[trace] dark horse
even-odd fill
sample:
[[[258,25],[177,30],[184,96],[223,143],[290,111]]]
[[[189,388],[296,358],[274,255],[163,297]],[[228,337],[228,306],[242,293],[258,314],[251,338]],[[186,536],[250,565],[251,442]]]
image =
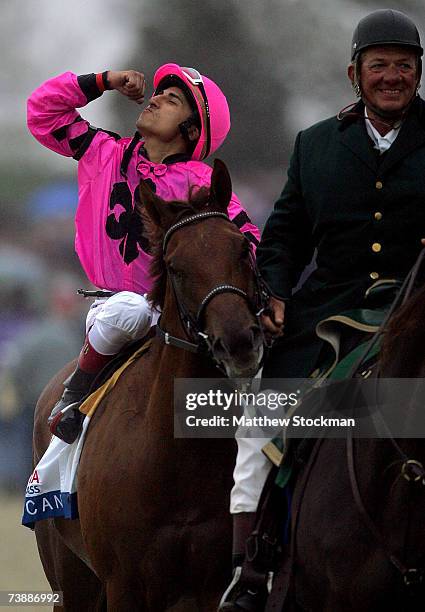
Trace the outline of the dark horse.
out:
[[[248,241],[226,215],[231,195],[231,179],[223,163],[215,161],[210,190],[195,193],[189,202],[163,202],[143,182],[140,187],[140,199],[150,220],[154,256],[152,272],[156,282],[150,297],[162,310],[160,326],[169,336],[169,345],[159,334],[154,338],[148,352],[130,366],[93,415],[80,462],[78,480],[79,521],[59,520],[40,522],[36,528],[37,541],[45,571],[53,589],[64,590],[65,610],[95,610],[107,601],[107,609],[115,612],[139,610],[155,612],[168,609],[214,611],[230,574],[231,546],[231,527],[228,508],[235,454],[234,440],[173,439],[173,378],[210,378],[224,375],[215,367],[213,359],[232,377],[252,377],[259,367],[263,346],[263,338],[254,307],[259,288]],[[59,394],[66,372],[60,372],[40,398],[36,411],[34,438],[35,458],[39,458],[48,444],[46,417]],[[210,356],[173,345],[183,339],[192,349],[199,339],[198,330],[210,348]]]
[[[266,611],[353,612],[417,612],[425,609],[425,439],[344,439],[324,439],[317,442],[295,482],[292,505],[292,533],[285,560],[276,577]],[[423,378],[425,373],[425,287],[399,309],[386,328],[379,360],[379,376],[383,378]],[[413,416],[409,396],[398,408],[404,412],[406,421]]]

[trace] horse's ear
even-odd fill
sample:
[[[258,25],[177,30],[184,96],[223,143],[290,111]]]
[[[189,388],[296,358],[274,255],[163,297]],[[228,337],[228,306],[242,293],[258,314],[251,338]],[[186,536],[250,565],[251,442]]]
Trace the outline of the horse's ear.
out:
[[[140,201],[142,205],[155,225],[157,226],[161,226],[161,212],[164,208],[164,201],[154,193],[151,187],[142,179],[139,184],[139,195]]]
[[[232,193],[232,185],[230,175],[226,166],[221,160],[215,158],[211,180],[211,186],[210,191],[211,199],[211,203],[225,212],[227,212],[228,205],[231,199]]]

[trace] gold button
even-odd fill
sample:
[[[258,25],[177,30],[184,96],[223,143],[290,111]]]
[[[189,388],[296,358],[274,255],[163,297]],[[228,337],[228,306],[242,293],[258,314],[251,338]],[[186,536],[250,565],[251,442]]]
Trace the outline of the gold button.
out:
[[[383,216],[381,212],[378,211],[374,213],[374,216],[375,220],[381,220]]]
[[[383,183],[380,181],[376,181],[376,189],[381,190],[383,187]]]
[[[371,272],[369,276],[370,276],[371,279],[376,280],[379,278],[379,273],[375,272]]]
[[[381,244],[379,243],[373,243],[372,246],[372,250],[376,253],[380,252],[382,248]]]

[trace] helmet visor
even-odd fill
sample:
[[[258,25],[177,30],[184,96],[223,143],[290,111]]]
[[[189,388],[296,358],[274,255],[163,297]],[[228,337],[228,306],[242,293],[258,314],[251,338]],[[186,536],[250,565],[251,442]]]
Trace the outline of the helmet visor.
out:
[[[184,75],[193,86],[200,92],[205,110],[205,114],[206,138],[206,148],[203,157],[207,157],[209,154],[211,146],[211,138],[210,115],[208,100],[205,90],[204,84],[202,76],[196,69],[189,67],[182,67],[181,69]],[[194,95],[196,95],[196,90],[193,90]]]
[[[188,80],[194,85],[199,86],[201,83],[203,86],[203,80],[202,76],[196,69],[188,67],[182,67],[181,69],[182,71],[185,75]]]

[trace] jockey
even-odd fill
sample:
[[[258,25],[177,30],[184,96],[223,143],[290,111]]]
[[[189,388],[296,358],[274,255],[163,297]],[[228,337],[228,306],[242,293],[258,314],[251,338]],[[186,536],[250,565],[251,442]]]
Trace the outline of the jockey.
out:
[[[49,418],[50,432],[71,444],[78,436],[84,416],[79,411],[79,405],[100,370],[129,342],[143,337],[157,318],[145,296],[152,286],[149,270],[150,257],[141,219],[135,208],[140,180],[144,179],[159,196],[166,200],[187,200],[192,189],[209,186],[212,169],[203,160],[216,151],[225,139],[230,128],[230,119],[227,101],[219,87],[211,80],[194,69],[171,63],[159,67],[154,76],[154,93],[136,122],[137,132],[132,139],[94,127],[75,110],[100,97],[105,91],[115,90],[139,104],[143,102],[146,83],[143,74],[132,70],[114,71],[76,76],[70,71],[47,81],[32,93],[28,101],[28,127],[38,141],[55,152],[78,160],[79,201],[76,216],[76,252],[89,279],[95,286],[115,293],[108,299],[96,300],[89,311],[86,323],[87,335],[75,370],[64,382],[64,392]],[[228,209],[229,216],[251,242],[258,245],[259,233],[237,198],[233,193]]]
[[[382,296],[385,285],[404,278],[419,254],[425,229],[425,183],[423,176],[425,157],[425,103],[419,96],[423,50],[415,23],[398,11],[385,9],[373,12],[362,19],[354,31],[348,77],[359,101],[348,109],[303,131],[298,135],[288,171],[288,180],[266,224],[257,253],[257,264],[272,296],[268,316],[263,316],[264,326],[277,337],[264,365],[263,378],[275,379],[271,384],[264,380],[263,387],[273,386],[278,378],[306,378],[329,361],[330,347],[316,332],[316,326],[325,319],[353,309],[364,313],[370,307],[367,300],[373,289]],[[231,507],[234,517],[234,556],[240,566],[244,553],[244,544],[253,527],[260,494],[272,463],[261,452],[266,440],[238,438],[238,453]],[[222,612],[258,611],[263,609],[267,595],[267,571],[252,584],[253,567],[245,564],[242,573],[236,570],[234,584],[226,593],[220,608]],[[316,250],[316,267],[299,290],[293,292],[305,267],[311,260]]]

